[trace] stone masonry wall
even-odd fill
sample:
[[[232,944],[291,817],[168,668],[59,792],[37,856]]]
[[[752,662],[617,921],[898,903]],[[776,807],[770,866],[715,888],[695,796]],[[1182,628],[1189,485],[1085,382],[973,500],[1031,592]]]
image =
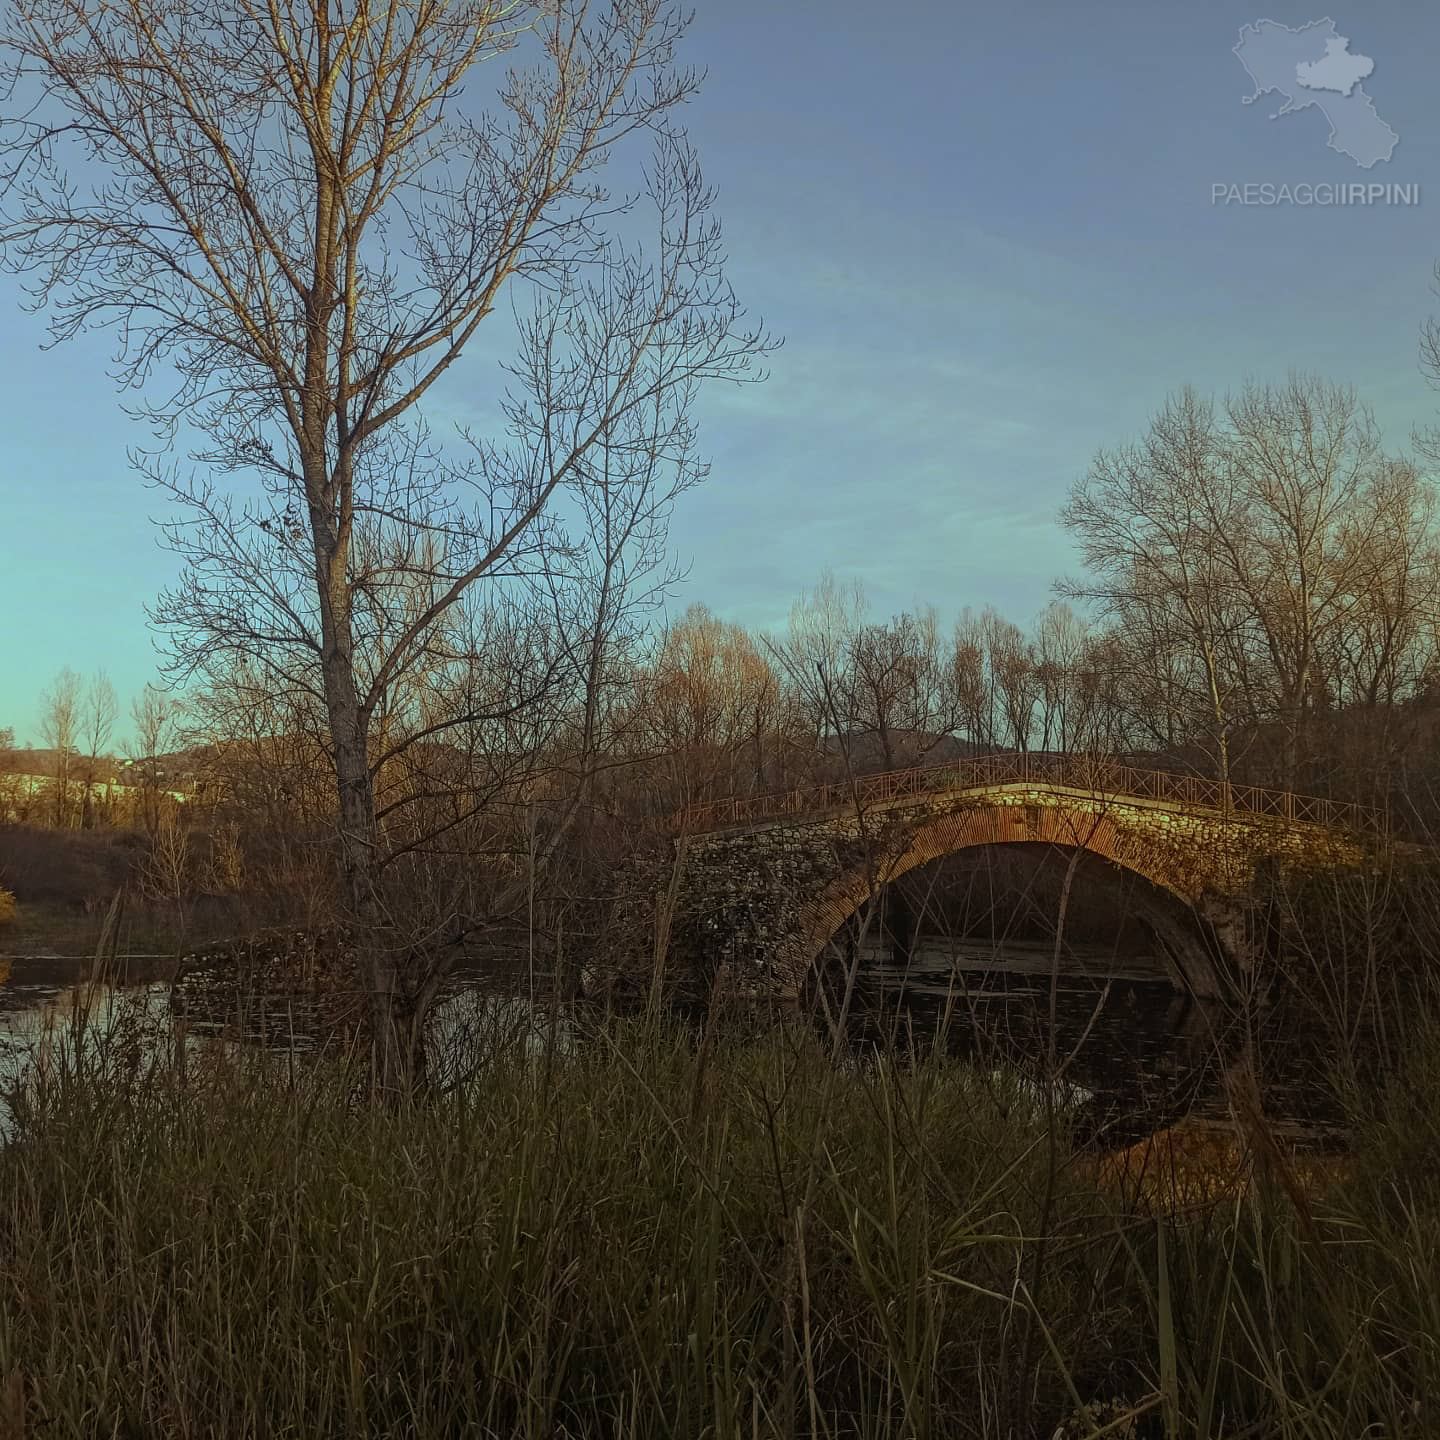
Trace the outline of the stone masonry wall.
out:
[[[703,1000],[719,976],[741,993],[781,998],[797,994],[810,967],[842,925],[879,887],[930,860],[973,846],[1031,842],[1081,848],[1143,876],[1224,927],[1252,895],[1261,872],[1356,866],[1364,862],[1364,849],[1353,839],[1313,825],[1179,808],[1159,802],[1052,787],[1010,785],[903,802],[871,811],[692,836],[633,861],[619,881],[605,942],[590,966],[590,986],[638,999],[659,983],[670,998]],[[656,953],[666,957],[657,977]]]

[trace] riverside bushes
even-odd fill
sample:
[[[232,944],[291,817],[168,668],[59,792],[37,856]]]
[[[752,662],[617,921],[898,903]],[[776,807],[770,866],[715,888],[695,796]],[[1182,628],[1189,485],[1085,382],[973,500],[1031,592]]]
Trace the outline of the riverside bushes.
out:
[[[1439,1390],[1440,1066],[1425,1042],[1377,1104],[1366,1142],[1330,1187],[1295,1202],[1275,1154],[1246,1188],[1160,1218],[1070,1149],[1057,1110],[1031,1089],[954,1062],[838,1064],[808,1031],[713,1043],[639,1024],[564,1043],[524,1030],[488,1036],[464,1084],[415,1108],[387,1111],[362,1103],[341,1065],[289,1063],[216,1044],[197,1051],[113,1032],[91,1047],[57,1041],[41,1076],[15,1096],[9,1144],[0,1152],[0,1384],[26,1434],[386,1436],[1287,1436],[1434,1435]]]

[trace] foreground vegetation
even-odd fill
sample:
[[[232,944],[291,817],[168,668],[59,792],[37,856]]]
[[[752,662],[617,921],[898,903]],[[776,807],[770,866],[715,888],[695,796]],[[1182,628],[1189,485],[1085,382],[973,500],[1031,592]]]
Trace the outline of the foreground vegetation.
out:
[[[640,1025],[582,1036],[494,1015],[450,1063],[454,1084],[419,1107],[388,1110],[358,1101],[354,1073],[341,1061],[297,1064],[226,1046],[185,1047],[114,1020],[79,1053],[64,1033],[12,1103],[11,1135],[0,1156],[0,1375],[12,1433],[59,1435],[1094,1435],[1351,1437],[1435,1434],[1440,1369],[1440,1065],[1432,1033],[1369,1108],[1359,1150],[1322,1183],[1259,1140],[1243,1182],[1213,1183],[1187,1204],[1142,1171],[1071,1153],[1060,1112],[1036,1089],[952,1062],[839,1064],[808,1030],[716,1039]]]

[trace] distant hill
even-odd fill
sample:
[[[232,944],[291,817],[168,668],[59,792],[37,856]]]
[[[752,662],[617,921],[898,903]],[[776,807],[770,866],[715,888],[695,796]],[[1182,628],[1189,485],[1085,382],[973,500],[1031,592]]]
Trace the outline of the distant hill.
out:
[[[197,747],[157,756],[152,760],[136,760],[109,754],[98,757],[94,762],[94,779],[98,783],[134,784],[137,767],[154,765],[156,778],[167,788],[181,789],[192,783],[208,761],[208,747]],[[14,774],[53,779],[63,771],[61,751],[48,748],[24,747],[0,749],[0,774]],[[71,752],[69,769],[72,778],[88,772],[92,758]]]

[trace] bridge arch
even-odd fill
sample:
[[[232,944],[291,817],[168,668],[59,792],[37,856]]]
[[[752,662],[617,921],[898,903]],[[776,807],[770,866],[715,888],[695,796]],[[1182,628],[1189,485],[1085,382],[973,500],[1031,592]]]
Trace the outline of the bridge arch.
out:
[[[995,755],[777,793],[704,802],[673,816],[673,846],[637,854],[615,878],[611,910],[586,981],[608,995],[652,993],[657,972],[657,936],[664,934],[664,984],[704,1004],[717,985],[747,997],[794,998],[805,988],[823,952],[859,908],[882,888],[929,861],[969,849],[1027,844],[1084,852],[1118,873],[1139,877],[1149,925],[1175,978],[1197,995],[1229,995],[1233,980],[1262,963],[1254,924],[1268,877],[1300,869],[1337,870],[1364,865],[1384,831],[1383,817],[1348,805],[1133,767],[1104,758],[1031,754]]]
[[[1172,968],[1172,979],[1197,995],[1219,995],[1227,984],[1217,947],[1204,941],[1210,925],[1197,907],[1205,887],[1203,873],[1197,873],[1192,847],[1168,845],[1155,833],[1128,827],[1107,812],[1106,797],[1076,796],[1071,804],[1052,792],[1040,803],[1025,803],[1030,796],[1006,796],[1021,803],[993,803],[995,797],[930,817],[906,829],[890,845],[879,844],[871,856],[848,865],[810,899],[801,912],[781,962],[787,989],[797,995],[804,990],[831,941],[870,899],[914,869],[967,850],[1009,845],[1050,846],[1067,853],[1077,850],[1141,878],[1171,904],[1145,904],[1143,918],[1155,930]],[[1178,917],[1187,911],[1194,921],[1187,925]]]

